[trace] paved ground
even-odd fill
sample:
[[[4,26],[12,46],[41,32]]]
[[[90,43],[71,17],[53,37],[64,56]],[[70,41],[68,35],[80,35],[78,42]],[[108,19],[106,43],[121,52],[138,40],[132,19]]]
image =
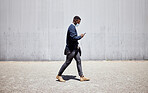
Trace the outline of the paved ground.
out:
[[[12,61],[12,62],[1,61],[0,64],[0,93],[148,93],[148,61],[95,61],[83,61],[82,63],[83,71],[85,76],[90,78],[90,81],[82,82],[79,81],[79,78],[76,66],[76,62],[74,60],[68,67],[63,74],[64,79],[66,79],[65,83],[57,81],[55,77],[56,77],[57,73],[64,61],[58,61],[46,62],[48,61],[41,62],[37,61],[31,62],[28,61],[24,62],[16,62]]]

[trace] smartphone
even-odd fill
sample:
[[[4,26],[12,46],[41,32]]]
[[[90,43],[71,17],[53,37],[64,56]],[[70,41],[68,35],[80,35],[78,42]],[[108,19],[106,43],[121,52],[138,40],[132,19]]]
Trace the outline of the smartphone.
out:
[[[85,32],[84,35],[86,34]]]

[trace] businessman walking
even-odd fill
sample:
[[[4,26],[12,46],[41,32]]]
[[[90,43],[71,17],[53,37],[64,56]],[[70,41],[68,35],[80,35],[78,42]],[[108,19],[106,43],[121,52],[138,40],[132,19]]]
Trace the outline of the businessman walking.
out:
[[[75,59],[77,63],[77,67],[78,73],[80,77],[80,81],[87,81],[91,79],[84,77],[82,70],[81,61],[81,57],[80,59],[81,54],[81,50],[79,46],[77,45],[79,44],[78,41],[79,40],[84,37],[85,34],[82,34],[78,36],[77,33],[77,31],[75,27],[76,27],[80,24],[81,18],[79,16],[75,16],[73,19],[73,23],[69,26],[67,33],[66,45],[64,53],[66,56],[66,60],[65,62],[60,69],[57,76],[56,77],[59,81],[64,82],[66,81],[61,77],[63,76],[61,76],[64,71],[68,66],[71,62],[73,58]]]

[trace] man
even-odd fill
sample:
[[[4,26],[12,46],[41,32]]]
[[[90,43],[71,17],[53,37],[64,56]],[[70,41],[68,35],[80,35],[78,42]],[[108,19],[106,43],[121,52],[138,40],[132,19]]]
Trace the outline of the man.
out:
[[[79,44],[78,41],[79,40],[84,37],[85,34],[81,34],[80,36],[77,36],[77,31],[75,27],[76,27],[80,24],[81,18],[79,16],[75,16],[73,19],[73,23],[69,26],[67,33],[66,45],[65,49],[64,54],[68,56],[66,56],[66,60],[65,62],[60,69],[58,75],[56,77],[59,81],[64,82],[66,81],[61,77],[63,76],[61,76],[64,71],[68,66],[71,62],[73,58],[76,60],[77,64],[78,73],[80,77],[80,81],[87,81],[91,79],[84,77],[82,70],[81,61],[80,57],[81,55],[81,51],[79,46],[77,45]]]

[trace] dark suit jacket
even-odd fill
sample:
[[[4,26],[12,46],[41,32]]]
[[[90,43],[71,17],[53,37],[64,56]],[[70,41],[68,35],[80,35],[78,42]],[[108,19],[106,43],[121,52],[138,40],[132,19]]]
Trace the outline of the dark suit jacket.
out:
[[[77,31],[74,25],[72,23],[69,27],[67,32],[66,45],[64,53],[66,55],[70,53],[71,51],[75,50],[79,49],[77,50],[79,50],[81,56],[81,49],[80,48],[78,49],[78,43],[79,45],[78,40],[82,39],[80,38],[82,37],[77,35]]]

